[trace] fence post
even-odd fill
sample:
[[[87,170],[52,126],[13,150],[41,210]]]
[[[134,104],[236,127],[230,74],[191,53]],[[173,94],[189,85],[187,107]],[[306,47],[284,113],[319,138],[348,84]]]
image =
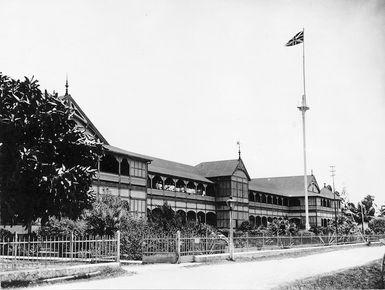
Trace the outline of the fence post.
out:
[[[117,240],[117,251],[116,256],[117,254],[116,261],[116,262],[120,263],[120,248],[121,244],[120,242],[121,234],[119,229],[117,232],[116,238]]]
[[[277,248],[279,248],[279,234],[277,230]]]
[[[263,250],[265,246],[264,233],[262,233],[262,248]]]
[[[73,260],[73,253],[74,247],[73,249],[74,235],[72,230],[70,238],[70,259]]]
[[[301,240],[300,244],[302,247],[303,243],[303,232],[301,232]]]
[[[13,252],[14,256],[15,261],[16,260],[17,252],[17,246],[18,236],[17,232],[15,232],[14,237],[14,245],[13,249],[14,253]]]
[[[181,240],[180,231],[178,230],[176,234],[176,251],[177,259],[177,263],[178,263],[182,262],[180,260],[181,256],[180,258],[181,252]]]
[[[246,249],[247,247],[247,253],[249,250],[249,234],[250,233],[246,232],[246,247],[247,245]]]

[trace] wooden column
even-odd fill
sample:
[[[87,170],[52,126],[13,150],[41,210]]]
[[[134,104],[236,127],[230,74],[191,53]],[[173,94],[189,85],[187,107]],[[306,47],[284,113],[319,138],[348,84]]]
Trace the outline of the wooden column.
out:
[[[118,163],[118,177],[119,175],[118,180],[118,196],[120,197],[121,181],[121,165],[123,158],[121,157],[115,157]]]

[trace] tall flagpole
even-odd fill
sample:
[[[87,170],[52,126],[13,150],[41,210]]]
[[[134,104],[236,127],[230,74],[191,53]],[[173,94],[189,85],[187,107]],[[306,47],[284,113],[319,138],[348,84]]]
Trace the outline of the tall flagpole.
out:
[[[306,230],[310,230],[309,216],[308,195],[308,191],[307,172],[306,151],[306,137],[305,114],[308,109],[309,111],[309,108],[306,103],[306,96],[305,75],[305,46],[304,27],[303,30],[303,43],[302,41],[303,47],[303,88],[302,105],[297,108],[302,112],[303,134],[303,143],[304,165],[304,185],[305,207],[305,226]]]

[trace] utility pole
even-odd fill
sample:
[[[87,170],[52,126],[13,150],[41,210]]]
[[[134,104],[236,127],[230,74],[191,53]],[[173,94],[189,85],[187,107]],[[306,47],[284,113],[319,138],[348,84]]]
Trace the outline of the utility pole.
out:
[[[337,218],[336,203],[335,186],[334,178],[335,176],[335,166],[330,166],[330,170],[333,184],[333,190],[334,202],[333,200],[334,205],[335,223],[336,232],[337,244],[338,242],[338,229]]]

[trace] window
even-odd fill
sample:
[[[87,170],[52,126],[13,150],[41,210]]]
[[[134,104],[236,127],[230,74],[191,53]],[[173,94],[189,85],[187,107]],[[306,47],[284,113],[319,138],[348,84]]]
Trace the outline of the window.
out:
[[[232,195],[235,197],[248,199],[248,192],[247,179],[242,177],[233,176],[231,179],[231,187]]]
[[[133,161],[132,163],[131,161],[132,167],[132,174],[133,176],[145,178],[146,176],[146,164],[144,162],[138,161]]]

